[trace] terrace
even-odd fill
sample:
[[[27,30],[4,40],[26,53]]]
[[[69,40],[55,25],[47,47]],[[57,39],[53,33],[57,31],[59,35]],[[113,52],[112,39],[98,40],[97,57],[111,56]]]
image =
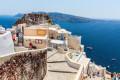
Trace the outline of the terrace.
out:
[[[44,80],[75,80],[76,75],[77,77],[78,69],[75,69],[69,66],[66,61],[65,59],[65,55],[60,53],[56,50],[52,51],[48,51],[47,60],[47,70],[48,68],[47,74]]]
[[[81,65],[84,65],[84,74],[87,74],[88,70],[89,62],[90,64],[90,60],[91,59],[87,58],[86,59],[85,52],[82,52],[71,50],[67,53],[67,56],[73,61]]]

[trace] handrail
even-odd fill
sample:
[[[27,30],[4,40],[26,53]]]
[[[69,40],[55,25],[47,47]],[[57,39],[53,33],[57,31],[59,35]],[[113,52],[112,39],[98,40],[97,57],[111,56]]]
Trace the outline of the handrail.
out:
[[[75,80],[82,80],[82,76],[84,72],[84,65],[78,63],[73,61],[67,56],[69,53],[66,53],[65,56],[66,61],[68,64],[70,66],[74,68],[78,69],[78,72],[76,76]]]

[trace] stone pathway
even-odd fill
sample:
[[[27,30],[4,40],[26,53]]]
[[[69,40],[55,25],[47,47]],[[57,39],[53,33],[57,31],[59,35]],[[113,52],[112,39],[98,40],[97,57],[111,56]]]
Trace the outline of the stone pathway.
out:
[[[47,65],[48,67],[48,71],[45,79],[43,80],[74,80],[76,76],[78,70],[70,67],[69,66],[66,62],[64,56],[65,55],[58,52],[52,51],[54,52],[48,51],[48,60],[46,61],[48,61]]]
[[[25,51],[29,49],[30,48],[26,48],[23,46],[15,46],[15,52]]]

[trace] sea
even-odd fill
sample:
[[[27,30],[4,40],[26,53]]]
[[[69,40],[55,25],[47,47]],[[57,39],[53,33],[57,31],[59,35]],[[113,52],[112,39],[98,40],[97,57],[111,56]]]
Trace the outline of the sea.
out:
[[[107,70],[111,72],[115,72],[120,73],[120,23],[106,22],[70,22],[56,21],[52,22],[55,24],[59,24],[61,28],[63,28],[73,33],[71,34],[80,37],[78,36],[82,36],[82,40],[81,41],[83,42],[81,42],[84,46],[86,54],[86,55],[89,59],[90,57],[92,62],[95,62],[95,64],[100,65],[104,67],[110,66],[109,70],[108,68]],[[11,28],[14,23],[18,18],[19,17],[9,16],[0,16],[0,25],[1,25],[6,28]],[[92,47],[93,49],[91,50],[87,49],[87,47]],[[115,61],[112,61],[113,58],[115,58]]]

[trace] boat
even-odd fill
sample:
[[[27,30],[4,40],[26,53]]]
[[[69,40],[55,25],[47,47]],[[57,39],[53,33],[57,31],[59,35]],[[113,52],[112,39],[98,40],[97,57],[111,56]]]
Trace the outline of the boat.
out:
[[[87,47],[87,49],[92,49],[92,47]]]
[[[107,66],[108,70],[110,67],[111,66]]]
[[[112,61],[115,61],[115,58],[113,58]]]

